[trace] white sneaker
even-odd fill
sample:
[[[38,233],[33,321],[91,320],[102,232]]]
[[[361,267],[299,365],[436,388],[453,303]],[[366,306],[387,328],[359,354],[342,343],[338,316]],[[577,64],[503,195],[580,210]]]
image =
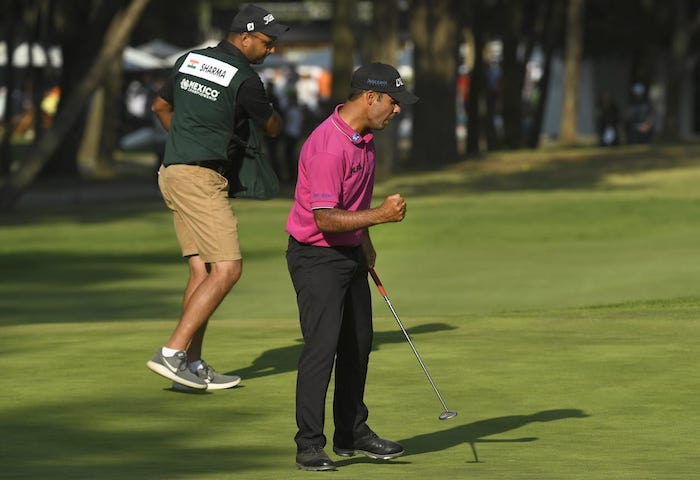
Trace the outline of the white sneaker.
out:
[[[187,358],[185,351],[177,351],[175,355],[171,357],[164,357],[161,349],[158,349],[152,358],[147,363],[148,368],[158,374],[194,390],[204,390],[208,388],[208,381],[198,373],[196,375],[189,370]]]
[[[241,377],[234,375],[226,375],[218,373],[215,369],[202,360],[201,365],[195,374],[207,384],[207,390],[221,390],[236,387],[241,381]],[[183,392],[191,392],[197,390],[185,385],[181,384],[174,381],[171,389]]]

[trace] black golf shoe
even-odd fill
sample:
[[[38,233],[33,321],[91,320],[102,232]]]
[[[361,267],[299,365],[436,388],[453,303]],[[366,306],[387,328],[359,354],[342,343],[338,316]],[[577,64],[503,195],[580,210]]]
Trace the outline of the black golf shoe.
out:
[[[363,454],[374,459],[388,460],[403,455],[404,451],[403,447],[398,443],[378,437],[374,432],[369,435],[354,441],[354,444],[350,449],[339,445],[334,445],[333,450],[339,456],[349,457],[358,454]]]
[[[296,465],[298,469],[310,471],[316,471],[335,470],[336,466],[330,459],[321,447],[310,447],[297,453],[296,458]]]

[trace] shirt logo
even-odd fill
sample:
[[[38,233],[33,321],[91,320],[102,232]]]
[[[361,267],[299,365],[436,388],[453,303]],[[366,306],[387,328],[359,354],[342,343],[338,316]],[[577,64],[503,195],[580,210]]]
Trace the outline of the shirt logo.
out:
[[[180,82],[180,87],[183,91],[197,95],[198,95],[211,101],[217,101],[220,92],[217,90],[207,86],[194,81],[188,80],[187,78],[183,78]]]
[[[180,68],[179,72],[209,81],[225,87],[229,86],[231,81],[238,71],[236,67],[216,59],[200,54],[190,52]]]
[[[364,169],[363,168],[362,164],[356,164],[358,165],[353,165],[350,170],[350,174],[352,175],[360,172]]]

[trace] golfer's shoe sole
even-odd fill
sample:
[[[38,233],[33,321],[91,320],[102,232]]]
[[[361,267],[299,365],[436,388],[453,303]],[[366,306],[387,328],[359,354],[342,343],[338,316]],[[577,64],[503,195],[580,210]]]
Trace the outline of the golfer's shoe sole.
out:
[[[334,447],[333,448],[334,453],[340,456],[347,457],[351,457],[358,454],[361,454],[373,459],[380,460],[389,460],[400,456],[404,454],[405,450],[398,452],[387,454],[378,454],[378,453],[365,450],[357,449],[345,449]]]
[[[233,380],[229,382],[225,383],[209,383],[207,386],[206,391],[214,390],[218,390],[229,389],[234,387],[240,384],[241,380],[239,377],[238,380]],[[194,389],[182,384],[177,381],[173,381],[171,388],[175,391],[190,393],[199,393],[203,392],[203,389]]]
[[[205,389],[198,388],[194,388],[181,384],[174,380],[171,385],[171,390],[178,392],[194,394],[204,394],[208,392],[209,388]]]
[[[336,466],[334,465],[312,466],[305,466],[299,463],[296,463],[296,467],[298,470],[309,471],[327,471],[336,470]]]
[[[208,383],[207,390],[220,390],[233,388],[241,383],[241,378],[237,376],[215,374],[214,376]]]
[[[177,383],[190,387],[194,389],[203,390],[207,389],[207,383],[197,383],[186,379],[179,376],[174,372],[173,372],[165,366],[159,363],[152,360],[147,361],[147,367],[156,373]]]

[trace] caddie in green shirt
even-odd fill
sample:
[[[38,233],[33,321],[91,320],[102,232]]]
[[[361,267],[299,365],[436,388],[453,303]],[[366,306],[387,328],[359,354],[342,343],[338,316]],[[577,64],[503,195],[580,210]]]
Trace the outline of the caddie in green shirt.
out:
[[[232,388],[242,380],[237,376],[220,374],[202,360],[202,344],[209,318],[240,277],[242,268],[236,217],[229,202],[229,194],[241,189],[236,175],[242,153],[236,145],[248,139],[250,124],[257,125],[267,135],[276,137],[281,127],[280,116],[271,106],[260,78],[249,64],[259,64],[274,51],[277,38],[289,29],[263,8],[248,4],[234,17],[229,34],[217,46],[189,52],[177,60],[170,77],[151,106],[165,129],[169,131],[163,164],[159,171],[158,184],[166,204],[173,212],[175,232],[183,254],[189,265],[189,278],[184,293],[180,320],[168,341],[146,364],[151,370],[173,381],[173,388],[180,390],[210,390]],[[234,142],[234,134],[241,140]]]

